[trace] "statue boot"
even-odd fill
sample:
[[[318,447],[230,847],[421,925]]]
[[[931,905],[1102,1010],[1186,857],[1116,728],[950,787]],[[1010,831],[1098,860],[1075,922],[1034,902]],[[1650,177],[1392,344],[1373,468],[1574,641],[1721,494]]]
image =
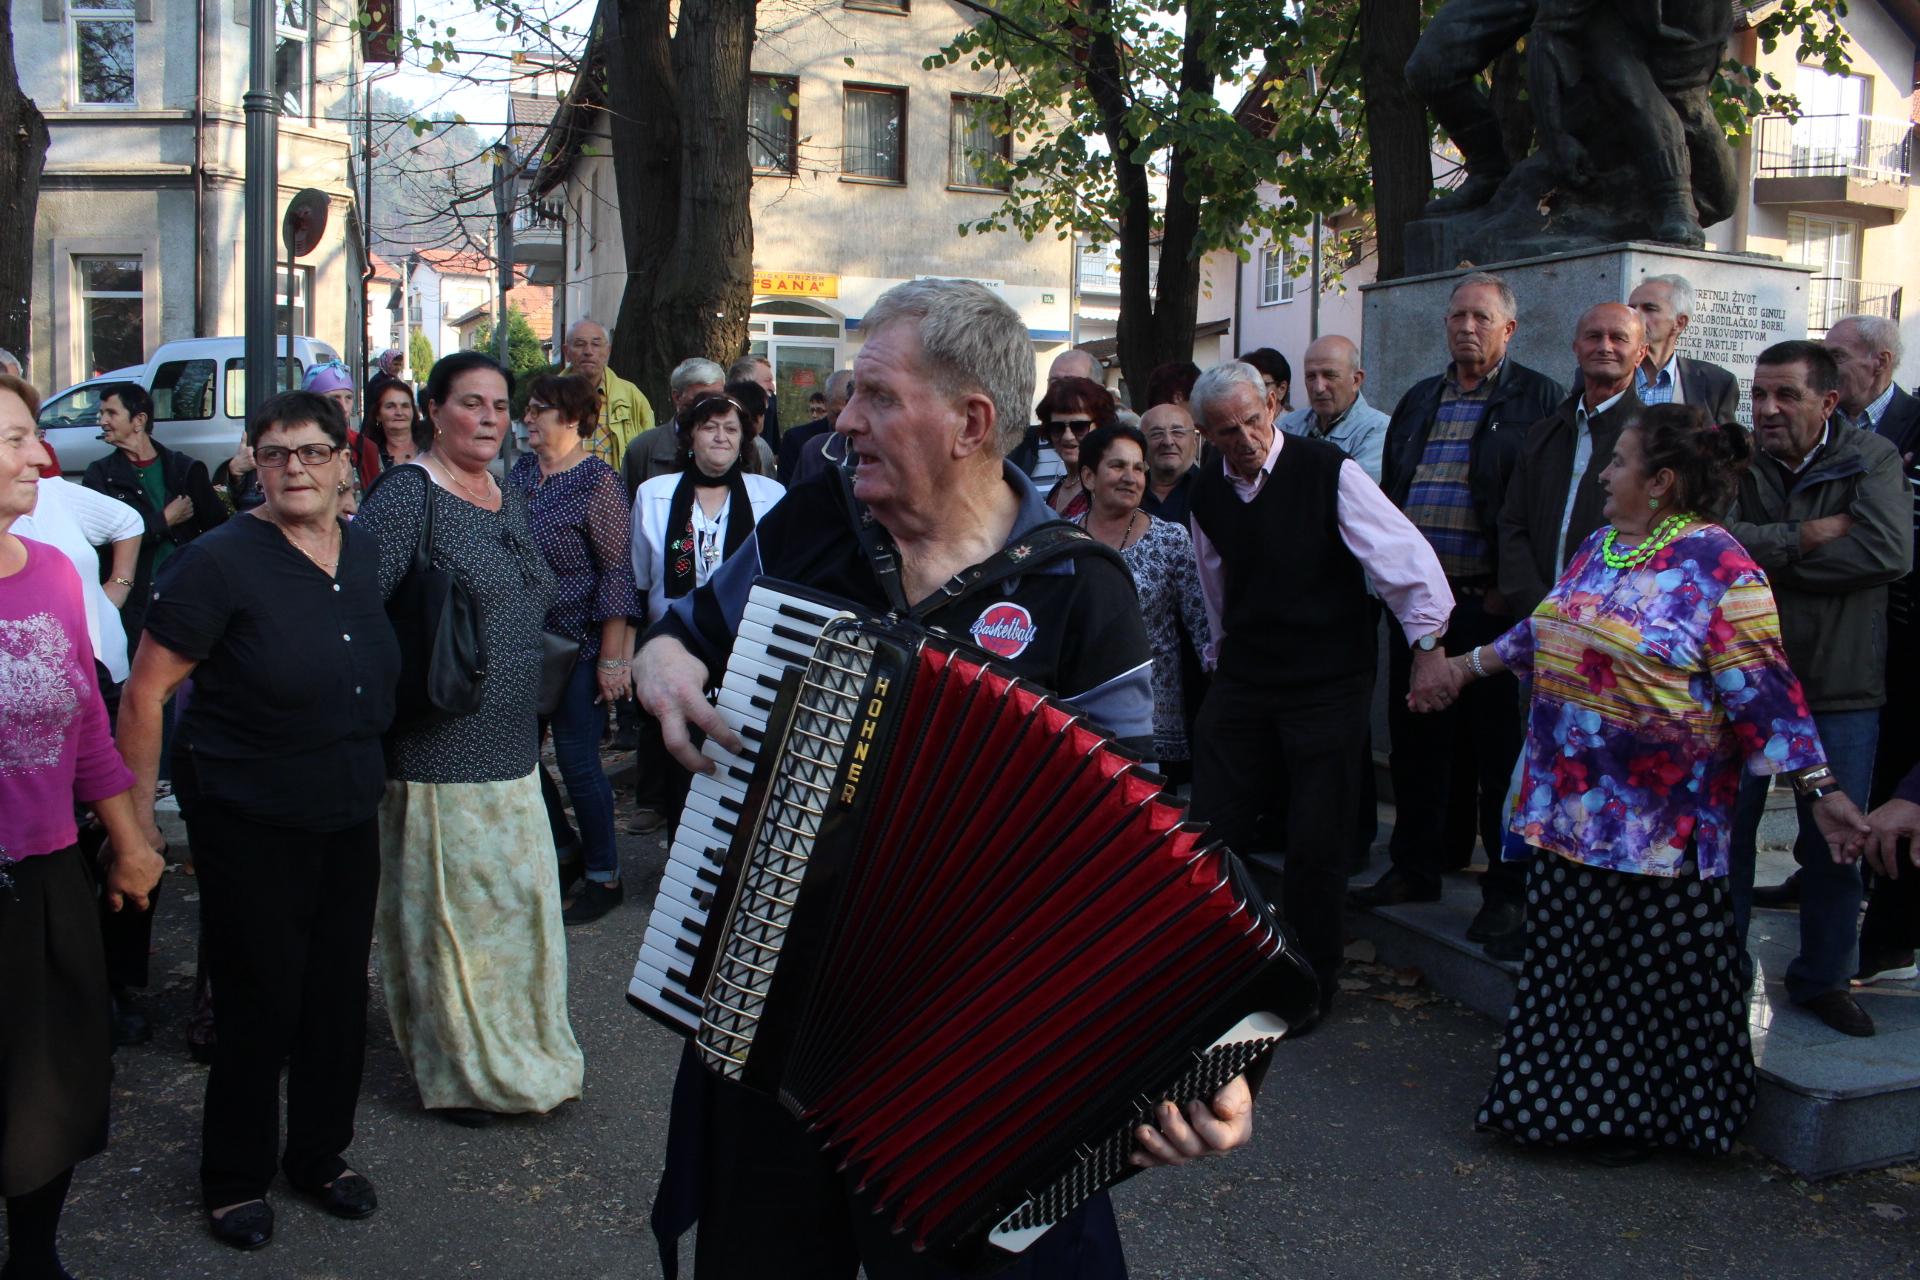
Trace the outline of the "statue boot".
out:
[[[1429,202],[1424,211],[1426,217],[1444,217],[1476,210],[1490,204],[1512,171],[1497,122],[1490,116],[1462,129],[1452,138],[1462,157],[1468,175],[1461,185]]]
[[[1653,228],[1652,237],[1654,241],[1692,249],[1705,249],[1706,239],[1692,195],[1689,176],[1683,172],[1679,174],[1656,174],[1648,190],[1650,223]]]

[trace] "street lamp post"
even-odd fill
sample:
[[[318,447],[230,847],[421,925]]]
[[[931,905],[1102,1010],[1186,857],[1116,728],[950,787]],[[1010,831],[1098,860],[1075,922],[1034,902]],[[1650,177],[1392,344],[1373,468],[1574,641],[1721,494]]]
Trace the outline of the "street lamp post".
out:
[[[276,222],[277,188],[277,118],[279,113],[274,84],[276,0],[250,0],[251,62],[249,88],[244,96],[245,132],[245,213],[244,242],[246,406],[249,417],[274,394],[277,384],[274,306],[277,261]]]

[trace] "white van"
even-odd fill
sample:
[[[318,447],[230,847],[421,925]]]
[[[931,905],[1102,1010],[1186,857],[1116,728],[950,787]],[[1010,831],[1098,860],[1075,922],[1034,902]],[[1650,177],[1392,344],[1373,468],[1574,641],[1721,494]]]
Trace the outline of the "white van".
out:
[[[130,371],[126,379],[143,385],[155,401],[151,435],[159,443],[203,461],[210,471],[232,456],[243,432],[246,410],[245,339],[236,336],[185,339],[162,344],[144,366]],[[96,409],[90,421],[75,421],[81,416],[61,409],[82,386],[88,387],[95,402],[104,379],[92,379],[47,398],[39,421],[56,452],[63,473],[76,476],[111,448],[100,437]],[[281,385],[297,387],[307,368],[339,359],[331,345],[306,337],[277,340],[287,378]],[[75,405],[87,395],[72,397]]]

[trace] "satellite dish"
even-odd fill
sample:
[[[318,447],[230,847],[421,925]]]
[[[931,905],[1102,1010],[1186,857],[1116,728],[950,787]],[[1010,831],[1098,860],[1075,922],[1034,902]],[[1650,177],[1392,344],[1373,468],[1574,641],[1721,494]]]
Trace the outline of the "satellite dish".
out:
[[[290,257],[297,259],[311,252],[319,243],[326,229],[330,206],[330,197],[323,191],[311,187],[300,191],[290,200],[283,219],[282,234]]]

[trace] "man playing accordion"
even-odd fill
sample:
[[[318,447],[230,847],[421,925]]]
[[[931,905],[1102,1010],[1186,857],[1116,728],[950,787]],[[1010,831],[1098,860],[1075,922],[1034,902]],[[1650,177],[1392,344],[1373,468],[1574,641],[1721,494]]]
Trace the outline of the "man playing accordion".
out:
[[[892,611],[970,641],[1136,749],[1152,750],[1151,654],[1133,586],[1122,563],[1088,546],[1023,565],[1036,532],[1055,521],[1037,489],[1003,455],[1023,437],[1032,398],[1034,365],[1029,334],[1020,316],[988,289],[970,282],[925,280],[901,284],[880,297],[865,317],[852,398],[835,426],[847,441],[848,467],[792,489],[706,586],[672,604],[634,661],[639,700],[660,722],[667,747],[691,770],[712,768],[691,739],[695,730],[734,750],[740,744],[703,693],[726,664],[752,581],[761,574],[832,594],[879,614]],[[677,1237],[697,1219],[696,1273],[701,1277],[853,1277],[861,1266],[876,1280],[945,1274],[929,1255],[915,1253],[859,1207],[816,1145],[775,1101],[707,1074],[688,1053],[676,1082],[665,1173],[652,1215],[668,1276],[675,1273]],[[1136,1166],[1174,1165],[1241,1146],[1251,1137],[1252,1091],[1238,1076],[1202,1105],[1159,1107],[1156,1126],[1137,1129]],[[1054,1226],[1004,1274],[1072,1280],[1126,1275],[1111,1202],[1101,1193]]]

